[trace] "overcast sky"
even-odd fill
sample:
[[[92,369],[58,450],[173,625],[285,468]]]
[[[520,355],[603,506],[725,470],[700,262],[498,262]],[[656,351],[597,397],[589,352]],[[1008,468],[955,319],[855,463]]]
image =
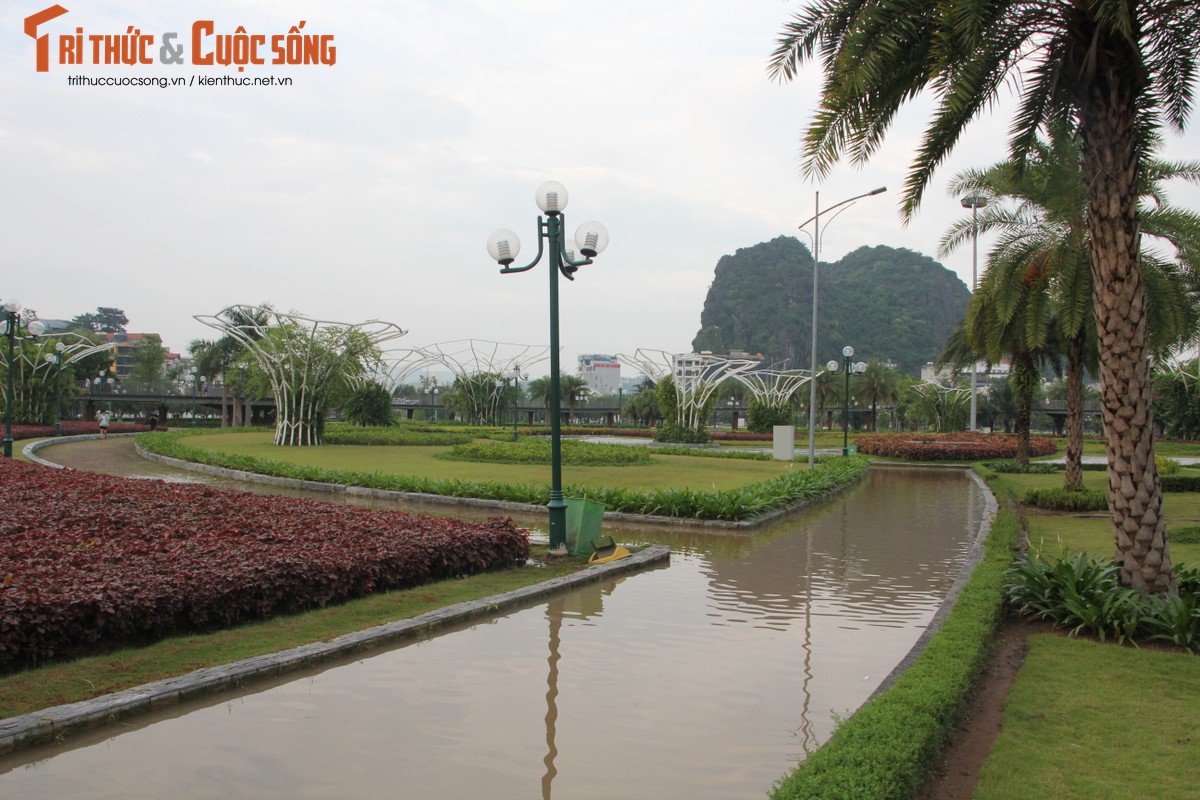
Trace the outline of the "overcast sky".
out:
[[[879,156],[865,168],[840,167],[817,185],[799,172],[798,142],[820,86],[815,68],[785,86],[768,80],[766,65],[780,27],[799,5],[778,0],[641,0],[376,2],[77,2],[61,0],[69,13],[41,26],[52,42],[50,70],[36,73],[34,40],[23,33],[23,19],[53,4],[44,0],[5,2],[0,33],[0,153],[4,241],[0,298],[16,298],[45,317],[66,318],[106,305],[125,309],[133,332],[158,332],[174,352],[217,333],[192,319],[234,304],[267,302],[317,318],[346,322],[387,319],[410,332],[392,345],[416,347],[466,338],[539,345],[548,343],[548,279],[544,265],[524,274],[502,276],[485,251],[486,238],[498,226],[515,229],[529,258],[536,252],[534,191],[543,180],[558,179],[569,188],[568,230],[591,218],[605,222],[612,240],[607,251],[560,288],[565,369],[582,353],[629,353],[640,347],[687,353],[718,258],[784,233],[804,238],[795,227],[813,214],[816,190],[824,207],[885,184],[889,193],[861,201],[830,224],[822,240],[822,261],[833,261],[859,246],[888,244],[935,256],[940,235],[964,210],[945,188],[955,172],[1003,159],[1009,118],[1004,112],[975,125],[933,184],[916,221],[903,227],[898,212],[900,189],[928,110],[919,103],[902,115]],[[157,64],[161,34],[178,31],[190,60],[192,23],[207,18],[220,33],[283,34],[304,19],[304,33],[334,35],[335,65],[202,66]],[[156,37],[152,66],[58,65],[60,34],[123,34],[131,26]],[[188,86],[165,88],[68,85],[68,76],[207,78],[225,76],[291,78],[285,87]],[[1200,159],[1200,141],[1193,127],[1185,136],[1168,134],[1168,157]],[[970,247],[942,261],[971,285]],[[1200,207],[1200,192],[1180,185],[1171,196],[1176,203]],[[821,346],[833,358],[845,342],[828,342]]]

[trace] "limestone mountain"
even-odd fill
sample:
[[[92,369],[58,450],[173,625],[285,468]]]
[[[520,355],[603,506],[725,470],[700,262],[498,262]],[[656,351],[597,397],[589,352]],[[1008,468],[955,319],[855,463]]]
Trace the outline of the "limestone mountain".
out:
[[[855,347],[855,360],[893,360],[902,372],[916,376],[923,364],[937,359],[948,337],[963,317],[970,294],[968,288],[954,273],[930,257],[902,248],[878,246],[858,248],[835,263],[822,263],[819,277],[818,364],[840,356],[844,344]],[[701,328],[693,341],[694,350],[722,354],[737,350],[763,354],[770,362],[788,361],[791,368],[808,368],[811,354],[812,286],[813,258],[807,246],[795,237],[784,236],[740,250],[718,261],[701,316]]]

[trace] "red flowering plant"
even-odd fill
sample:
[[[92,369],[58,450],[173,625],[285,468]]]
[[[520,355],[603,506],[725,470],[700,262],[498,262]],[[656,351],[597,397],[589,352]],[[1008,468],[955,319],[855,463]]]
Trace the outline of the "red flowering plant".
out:
[[[0,671],[10,671],[116,644],[145,642],[184,632],[224,628],[252,620],[319,607],[372,593],[522,564],[529,555],[528,533],[502,517],[476,523],[184,484],[118,478],[1,459],[0,470]]]
[[[861,436],[855,439],[859,453],[921,461],[972,461],[992,459],[1012,459],[1017,453],[1017,436],[1009,434],[992,434],[965,432],[950,433],[904,433]],[[1054,454],[1057,448],[1052,440],[1039,437],[1030,437],[1030,456],[1040,456]]]
[[[12,428],[12,436],[14,440],[54,437],[55,433],[53,425],[14,424]],[[67,436],[90,434],[100,434],[100,429],[97,422],[78,421],[64,421],[60,424],[62,435]],[[143,423],[114,423],[109,426],[109,433],[122,433],[145,432],[151,430],[150,425]],[[157,430],[167,430],[166,426],[159,424]]]

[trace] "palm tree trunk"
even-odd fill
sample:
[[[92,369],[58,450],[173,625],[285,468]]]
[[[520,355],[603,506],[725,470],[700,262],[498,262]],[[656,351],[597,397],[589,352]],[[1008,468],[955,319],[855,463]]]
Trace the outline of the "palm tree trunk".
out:
[[[1028,465],[1030,460],[1030,432],[1032,409],[1032,400],[1039,375],[1032,356],[1028,353],[1014,353],[1012,358],[1011,379],[1013,386],[1017,412],[1015,424],[1015,431],[1017,439],[1016,464],[1023,466]]]
[[[1154,459],[1154,437],[1151,370],[1148,356],[1145,289],[1138,260],[1139,226],[1136,201],[1139,182],[1138,129],[1134,109],[1140,70],[1124,69],[1119,57],[1129,51],[1130,45],[1111,37],[1096,46],[1114,50],[1116,67],[1093,80],[1085,90],[1080,108],[1089,206],[1088,225],[1092,243],[1093,299],[1099,346],[1101,400],[1108,461],[1108,497],[1122,585],[1163,593],[1175,583],[1162,511],[1162,490]],[[1131,53],[1129,66],[1137,62]]]
[[[1067,488],[1081,488],[1083,479],[1082,468],[1083,424],[1084,413],[1083,408],[1083,361],[1084,337],[1082,333],[1069,341],[1067,347],[1067,369],[1066,373],[1067,399],[1066,456],[1065,454],[1066,484]]]

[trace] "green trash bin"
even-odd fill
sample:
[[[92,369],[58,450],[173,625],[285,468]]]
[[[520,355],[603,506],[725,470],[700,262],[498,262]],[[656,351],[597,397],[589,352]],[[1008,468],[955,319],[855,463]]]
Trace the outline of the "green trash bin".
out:
[[[601,503],[581,498],[565,498],[567,504],[566,513],[566,542],[568,550],[574,556],[590,556],[593,552],[592,541],[599,536],[605,506]]]

